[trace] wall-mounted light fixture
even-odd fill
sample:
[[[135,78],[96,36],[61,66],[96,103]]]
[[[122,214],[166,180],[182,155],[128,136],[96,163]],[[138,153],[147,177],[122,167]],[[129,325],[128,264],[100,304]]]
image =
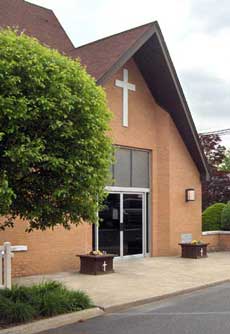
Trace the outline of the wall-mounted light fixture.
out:
[[[186,189],[185,192],[185,198],[186,202],[193,201],[195,201],[195,189],[191,188],[190,189]]]

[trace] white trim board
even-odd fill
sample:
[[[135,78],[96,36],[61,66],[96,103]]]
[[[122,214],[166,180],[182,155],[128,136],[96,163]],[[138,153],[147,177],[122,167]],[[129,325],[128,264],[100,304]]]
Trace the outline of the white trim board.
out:
[[[11,251],[13,252],[17,252],[28,251],[28,246],[24,245],[18,245],[14,246],[11,246]],[[2,246],[0,246],[0,251],[3,251],[4,247]]]
[[[139,193],[149,193],[150,191],[150,189],[149,188],[145,188],[129,187],[124,187],[110,186],[106,186],[105,189],[106,191],[111,192],[126,192],[130,193],[128,192]]]

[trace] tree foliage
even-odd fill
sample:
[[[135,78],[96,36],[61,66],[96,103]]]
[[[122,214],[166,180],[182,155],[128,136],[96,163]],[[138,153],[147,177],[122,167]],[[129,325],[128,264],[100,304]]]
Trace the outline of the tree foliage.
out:
[[[223,161],[225,157],[226,146],[221,145],[221,139],[219,135],[215,134],[210,134],[208,135],[200,135],[200,138],[203,149],[209,164],[212,168],[218,167]]]
[[[201,143],[204,149],[204,151],[208,161],[211,173],[211,177],[209,181],[202,181],[202,205],[204,210],[211,205],[218,202],[222,202],[226,203],[230,197],[230,178],[229,174],[223,171],[218,170],[225,158],[225,154],[226,150],[225,146],[221,145],[221,138],[217,135],[208,135],[200,136]]]
[[[77,61],[71,60],[55,51],[44,47],[37,41],[23,34],[19,35],[14,31],[8,29],[0,31],[0,179],[0,214],[8,217],[1,227],[12,226],[17,216],[28,221],[28,229],[44,229],[59,225],[69,228],[72,223],[76,225],[83,220],[94,223],[97,219],[97,212],[102,202],[112,155],[112,149],[111,140],[107,137],[108,125],[111,114],[108,109],[104,91]]]
[[[226,172],[229,172],[230,174],[230,151],[229,149],[226,153],[224,158],[219,168],[219,170]]]
[[[211,177],[209,181],[203,181],[202,186],[202,193],[203,207],[204,209],[213,204],[221,202],[226,203],[230,198],[230,176],[228,173],[215,170],[214,170]]]

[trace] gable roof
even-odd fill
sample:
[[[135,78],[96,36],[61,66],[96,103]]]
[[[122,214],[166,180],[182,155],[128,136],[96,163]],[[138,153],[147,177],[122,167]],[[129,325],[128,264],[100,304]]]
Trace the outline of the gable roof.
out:
[[[79,57],[89,73],[96,78],[97,82],[102,85],[106,83],[116,71],[122,67],[131,57],[133,57],[143,76],[152,94],[156,100],[171,116],[188,149],[202,176],[208,179],[209,175],[209,170],[207,162],[200,144],[199,138],[190,112],[179,81],[163,37],[157,22],[153,22],[88,44],[75,49],[71,41],[54,14],[52,10],[47,9],[22,0],[0,0],[0,28],[8,26],[17,27],[29,35],[36,37],[39,41],[48,46],[63,51],[73,58]]]
[[[200,173],[202,178],[209,179],[210,174],[207,161],[200,143],[199,137],[195,126],[186,100],[165,42],[159,26],[157,22],[153,22],[109,37],[108,37],[75,49],[70,51],[69,54],[72,58],[80,58],[82,64],[86,65],[87,71],[96,79],[98,84],[103,85],[132,57],[133,57],[149,88],[157,103],[165,109],[171,116],[186,146]]]
[[[0,0],[0,27],[17,27],[21,31],[25,31],[25,33],[31,36],[35,37],[42,43],[52,48],[58,49],[60,51],[68,51],[74,47],[71,41],[54,14],[53,11],[28,2],[21,0]]]
[[[74,49],[69,52],[69,55],[74,58],[80,58],[82,62],[87,68],[87,72],[89,73],[98,80],[101,79],[104,74],[109,71],[116,61],[128,50],[140,39],[142,35],[146,33],[151,28],[152,24],[145,24],[145,25],[105,38],[96,41],[82,46]]]

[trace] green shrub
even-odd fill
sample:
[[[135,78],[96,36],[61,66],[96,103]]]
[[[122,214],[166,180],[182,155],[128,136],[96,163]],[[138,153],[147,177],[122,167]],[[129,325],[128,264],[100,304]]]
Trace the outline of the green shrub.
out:
[[[33,295],[37,295],[36,296],[40,295],[41,297],[45,295],[47,293],[53,291],[57,291],[63,289],[64,287],[62,283],[57,281],[44,281],[44,282],[31,286],[30,289]]]
[[[61,283],[54,281],[48,281],[28,287],[14,285],[11,290],[7,289],[0,289],[0,323],[9,324],[27,322],[37,318],[53,316],[57,315],[81,310],[92,307],[93,304],[89,297],[82,291],[73,291],[69,290]]]
[[[74,291],[66,289],[64,286],[60,286],[59,288],[54,290],[48,291],[43,296],[40,311],[42,316],[52,316],[60,314],[67,312],[72,312],[89,308],[93,306],[92,302],[88,296],[84,292],[80,291]]]
[[[2,322],[6,324],[21,323],[30,321],[34,319],[36,312],[34,308],[30,305],[19,301],[14,302],[10,300],[5,297],[1,296],[0,299],[0,322]]]
[[[221,228],[224,230],[230,230],[230,202],[228,202],[228,203],[223,210],[221,214]]]
[[[30,287],[13,285],[12,290],[8,290],[10,291],[9,299],[16,303],[19,301],[30,305],[34,308],[36,314],[40,314],[39,313],[41,302],[41,298],[39,293],[37,293],[37,285],[34,285]]]
[[[70,307],[70,311],[74,311],[72,310],[77,309],[81,310],[89,308],[93,306],[92,302],[88,295],[86,294],[82,291],[66,291],[66,297],[68,300],[69,305]]]
[[[41,305],[40,314],[42,316],[53,316],[61,314],[69,311],[68,299],[65,296],[61,290],[56,290],[58,291],[52,291],[48,292],[43,296]]]
[[[212,205],[205,209],[202,215],[202,229],[203,231],[220,230],[221,228],[221,214],[223,209],[225,208],[226,204],[222,203],[216,203]]]
[[[8,290],[7,294],[12,301],[14,302],[21,301],[19,302],[24,302],[30,304],[32,304],[33,303],[34,295],[32,292],[32,291],[31,287],[21,286],[14,285],[11,290]]]

